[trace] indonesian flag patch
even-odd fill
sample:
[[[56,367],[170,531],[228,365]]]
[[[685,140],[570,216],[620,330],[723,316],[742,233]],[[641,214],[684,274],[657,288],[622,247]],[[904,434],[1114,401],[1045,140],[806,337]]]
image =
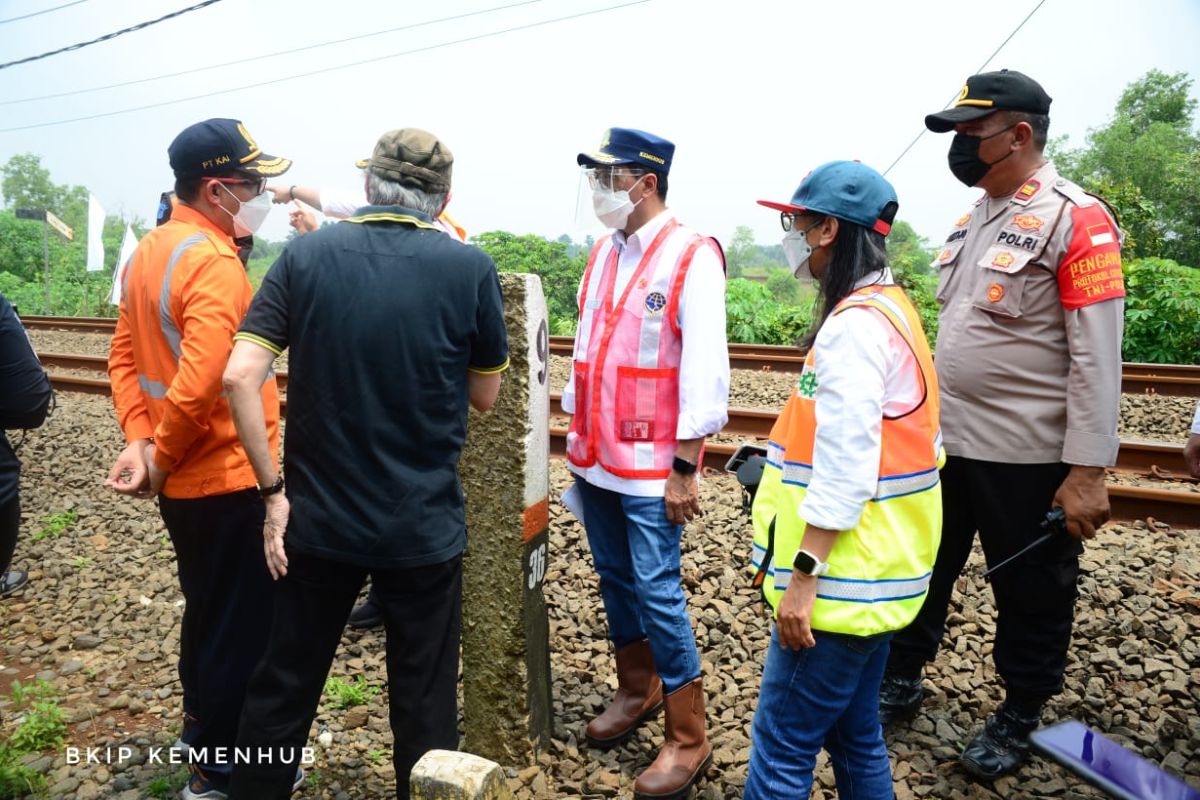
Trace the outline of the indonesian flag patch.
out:
[[[1067,251],[1058,268],[1058,280],[1062,305],[1066,310],[1075,310],[1091,304],[1125,296],[1120,249],[1115,226],[1099,203],[1083,207],[1073,207],[1071,211],[1072,235]]]

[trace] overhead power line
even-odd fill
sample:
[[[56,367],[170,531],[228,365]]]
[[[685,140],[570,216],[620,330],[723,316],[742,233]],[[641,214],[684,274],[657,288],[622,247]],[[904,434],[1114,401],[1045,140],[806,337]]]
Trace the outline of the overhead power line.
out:
[[[523,0],[505,5],[410,24],[398,27],[304,46],[175,72],[99,86],[46,95],[4,101],[0,101],[0,106],[17,104],[57,98],[117,88],[188,75],[225,67],[243,64],[259,60],[308,51],[320,48],[428,26],[510,9],[542,2],[546,0]]]
[[[113,116],[172,105],[195,100],[271,85],[333,72],[413,54],[431,51],[450,46],[497,37],[505,34],[532,29],[552,24],[595,15],[651,2],[651,0],[632,0],[627,2],[565,16],[544,20],[394,53],[254,83],[133,107],[78,117],[6,128],[0,128],[0,132],[10,132],[47,127]]]
[[[204,0],[198,4],[165,15],[159,18],[143,22],[99,37],[94,39],[25,58],[0,64],[0,70],[22,64],[43,59],[63,53],[80,49],[115,38],[128,33],[137,31],[196,10],[215,4],[222,0]]]
[[[39,11],[15,17],[0,20],[0,24],[4,24],[38,16],[58,10],[86,2],[86,0],[74,0],[74,2],[69,2],[64,4]]]
[[[1040,0],[1037,4],[1021,22],[1014,29],[973,74],[980,74],[1016,34],[1042,6],[1047,0]],[[917,135],[882,174],[886,176],[917,143],[922,136],[928,131],[923,127]],[[956,91],[952,97],[947,101],[942,110],[946,110],[957,98],[960,93]]]

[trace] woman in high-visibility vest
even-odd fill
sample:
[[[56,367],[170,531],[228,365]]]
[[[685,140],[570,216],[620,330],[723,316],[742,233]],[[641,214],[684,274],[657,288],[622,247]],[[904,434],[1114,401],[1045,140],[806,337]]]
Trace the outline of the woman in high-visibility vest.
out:
[[[830,754],[840,796],[866,800],[893,798],[890,764],[879,721],[878,693],[891,635],[914,618],[925,596],[938,545],[941,521],[937,384],[931,354],[917,312],[888,269],[885,241],[898,207],[894,189],[878,172],[858,162],[840,161],[819,166],[804,179],[789,203],[759,202],[781,212],[784,251],[797,277],[814,276],[820,289],[820,308],[800,379],[771,433],[766,467],[753,505],[755,581],[776,614],[752,731],[752,749],[745,798],[808,798],[817,754],[823,746]]]

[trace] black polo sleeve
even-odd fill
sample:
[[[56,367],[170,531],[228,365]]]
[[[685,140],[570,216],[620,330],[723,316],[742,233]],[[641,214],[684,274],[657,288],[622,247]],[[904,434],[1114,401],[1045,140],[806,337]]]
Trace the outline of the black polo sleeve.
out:
[[[507,332],[504,320],[503,300],[496,270],[489,256],[488,265],[478,286],[475,334],[471,339],[470,371],[483,374],[492,374],[504,371],[509,366]]]
[[[278,356],[289,346],[289,254],[286,248],[268,271],[250,305],[239,331],[234,337],[235,341],[249,341],[269,350]]]
[[[51,385],[13,308],[4,296],[0,294],[0,388],[0,429],[26,429],[39,427],[45,419],[52,394]]]

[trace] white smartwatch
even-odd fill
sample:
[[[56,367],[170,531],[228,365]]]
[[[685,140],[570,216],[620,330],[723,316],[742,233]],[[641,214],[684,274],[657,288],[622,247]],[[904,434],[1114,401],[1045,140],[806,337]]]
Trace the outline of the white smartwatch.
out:
[[[814,577],[819,577],[826,574],[829,570],[829,563],[823,562],[813,554],[808,551],[801,549],[796,555],[793,562],[793,571],[802,574]]]

